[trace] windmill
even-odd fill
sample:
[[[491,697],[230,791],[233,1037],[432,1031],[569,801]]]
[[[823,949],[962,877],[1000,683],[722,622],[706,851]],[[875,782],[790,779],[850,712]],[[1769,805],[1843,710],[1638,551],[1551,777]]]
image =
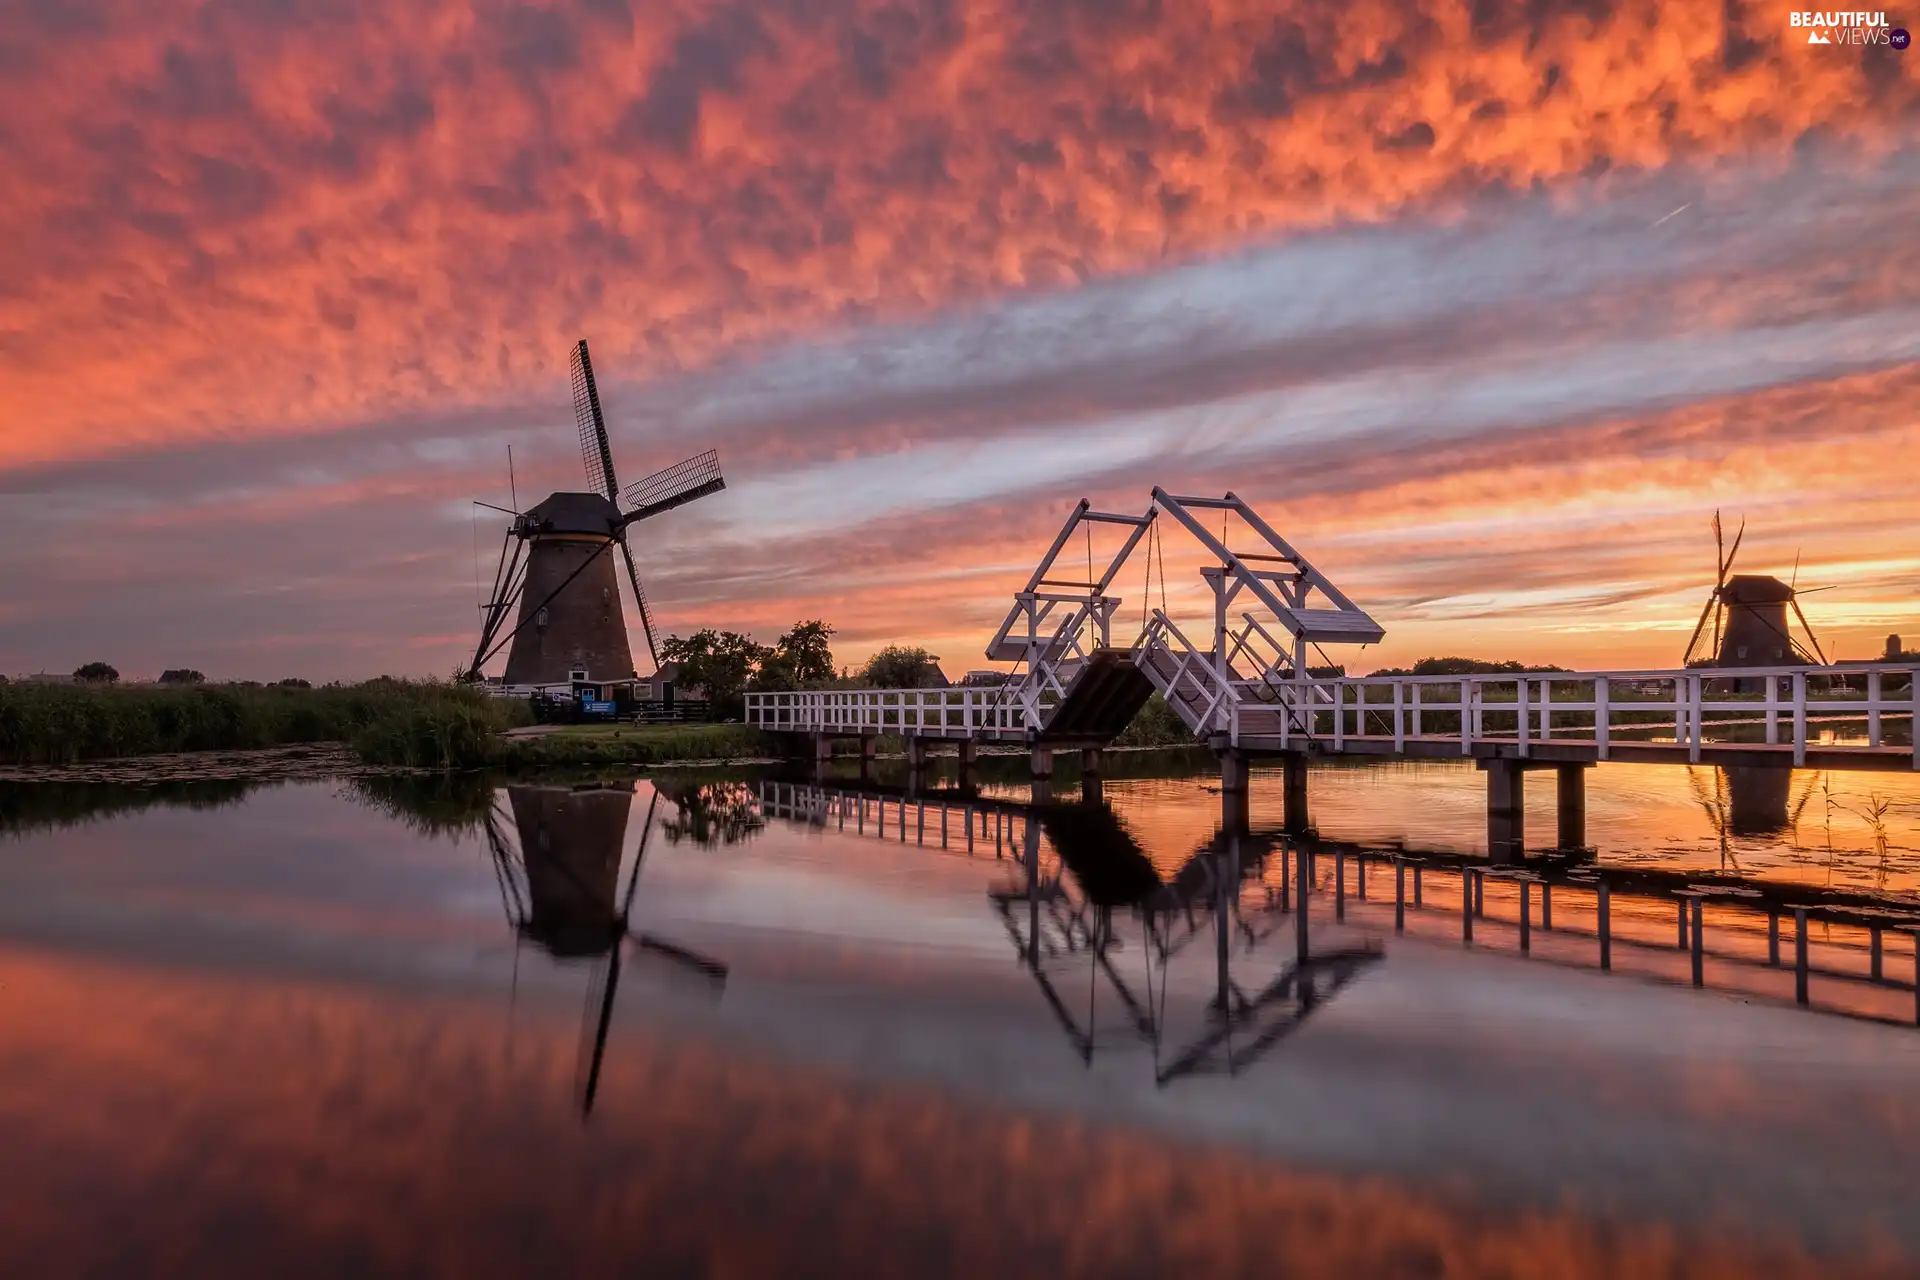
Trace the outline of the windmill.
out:
[[[465,676],[477,681],[485,664],[510,644],[503,684],[519,688],[630,681],[636,677],[621,603],[613,553],[616,546],[624,564],[654,669],[659,665],[648,601],[637,570],[629,536],[632,526],[726,487],[715,450],[710,450],[619,489],[599,394],[585,339],[573,348],[571,378],[575,416],[588,485],[587,492],[556,492],[524,513],[517,511],[504,539],[489,600],[483,607],[481,635]],[[515,615],[512,628],[502,633],[510,613]]]
[[[1793,582],[1784,582],[1770,575],[1730,574],[1744,534],[1744,520],[1737,531],[1731,550],[1725,547],[1719,513],[1715,513],[1712,525],[1716,543],[1716,579],[1682,660],[1688,666],[1748,667],[1826,665],[1826,658],[1798,602],[1798,596],[1823,588],[1797,589],[1797,559]],[[1711,649],[1695,663],[1710,618],[1713,626]],[[1805,635],[1804,643],[1793,634],[1788,616],[1789,608]]]

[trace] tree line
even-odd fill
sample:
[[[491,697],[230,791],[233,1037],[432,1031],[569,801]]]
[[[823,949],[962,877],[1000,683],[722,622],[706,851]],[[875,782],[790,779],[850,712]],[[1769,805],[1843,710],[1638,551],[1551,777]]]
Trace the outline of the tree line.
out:
[[[919,646],[889,645],[876,653],[858,669],[837,667],[829,643],[836,629],[819,620],[801,621],[768,646],[737,632],[704,629],[686,637],[669,636],[659,649],[662,662],[680,666],[679,684],[704,690],[716,715],[724,717],[742,714],[745,693],[841,688],[931,688],[943,683],[938,656]]]

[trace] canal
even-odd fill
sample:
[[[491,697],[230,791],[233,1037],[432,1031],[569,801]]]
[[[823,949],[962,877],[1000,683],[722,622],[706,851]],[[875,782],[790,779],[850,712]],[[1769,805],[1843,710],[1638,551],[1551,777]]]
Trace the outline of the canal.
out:
[[[600,1274],[1445,1275],[1912,1274],[1920,1257],[1920,1060],[1907,913],[1920,908],[1920,784],[1910,777],[1601,766],[1588,788],[1590,851],[1536,855],[1522,878],[1484,863],[1484,779],[1468,765],[1333,765],[1311,772],[1312,835],[1282,835],[1279,778],[1255,771],[1248,827],[1225,833],[1210,763],[1157,754],[1115,758],[1093,805],[1063,776],[1045,809],[990,760],[978,791],[909,785],[889,767],[814,780],[753,771],[672,774],[659,780],[367,778],[158,786],[0,785],[0,1274]],[[1704,895],[1705,980],[1696,988],[1674,924],[1688,893]],[[1795,1002],[1794,907],[1810,908],[1811,999]],[[1596,903],[1612,885],[1611,965],[1598,966]],[[1788,911],[1783,958],[1767,955],[1767,906]],[[1303,900],[1313,929],[1304,967],[1296,930]],[[1554,831],[1546,787],[1528,830]]]

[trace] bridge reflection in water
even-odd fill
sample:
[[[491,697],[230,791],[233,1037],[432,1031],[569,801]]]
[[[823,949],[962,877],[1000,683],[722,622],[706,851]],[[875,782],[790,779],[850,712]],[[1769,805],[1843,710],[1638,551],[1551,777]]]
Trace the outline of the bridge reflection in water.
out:
[[[754,784],[765,816],[1006,864],[1010,881],[988,895],[1021,958],[1083,1058],[1115,1040],[1093,1018],[1101,990],[1121,1010],[1119,1038],[1150,1041],[1161,1079],[1205,1069],[1239,1070],[1362,970],[1388,937],[1403,936],[1731,993],[1874,1021],[1920,1024],[1920,987],[1914,980],[1920,916],[1878,894],[1749,880],[1730,859],[1718,872],[1684,872],[1600,863],[1588,852],[1540,855],[1517,867],[1470,855],[1325,840],[1314,834],[1224,827],[1177,865],[1150,856],[1103,801],[1023,803],[965,792],[764,780]],[[1701,799],[1723,833],[1786,827],[1804,799],[1778,790],[1771,770],[1757,779],[1734,772]],[[1204,993],[1172,963],[1205,937],[1212,943]],[[1206,1008],[1198,1029],[1180,1032],[1168,1010],[1169,995]],[[1088,995],[1066,997],[1068,971]]]
[[[1307,930],[1291,929],[1297,946],[1285,959],[1268,947],[1286,910],[1268,882],[1268,862],[1288,855],[1285,841],[1224,832],[1165,880],[1112,809],[1102,802],[1018,804],[976,797],[934,798],[763,781],[757,789],[767,816],[1004,862],[1009,879],[986,894],[1015,950],[1078,1055],[1090,1064],[1097,1051],[1129,1043],[1150,1045],[1159,1084],[1197,1073],[1237,1073],[1253,1064],[1381,955],[1380,940],[1351,931],[1314,943]],[[1105,1027],[1099,1013],[1104,994],[1119,1012],[1117,1024]]]

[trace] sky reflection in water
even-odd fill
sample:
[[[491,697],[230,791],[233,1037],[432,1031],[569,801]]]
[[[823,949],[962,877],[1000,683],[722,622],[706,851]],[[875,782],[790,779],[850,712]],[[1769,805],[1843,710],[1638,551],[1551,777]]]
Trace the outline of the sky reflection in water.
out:
[[[262,788],[215,810],[165,804],[71,827],[83,798],[0,796],[18,839],[0,844],[0,1182],[0,1266],[9,1273],[516,1272],[643,1263],[659,1274],[721,1272],[1161,1274],[1507,1274],[1790,1273],[1837,1257],[1897,1274],[1914,1246],[1920,1040],[1910,1031],[1462,949],[1437,933],[1399,938],[1357,914],[1328,944],[1374,936],[1386,953],[1237,1075],[1217,1059],[1162,1086],[1156,1072],[1207,1026],[1214,970],[1209,926],[1162,971],[1166,1043],[1155,1048],[1085,951],[1041,965],[1083,1039],[1074,1038],[1018,956],[990,894],[1020,903],[1028,880],[981,839],[972,857],[762,817],[750,788],[667,789],[636,880],[634,854],[654,788],[641,782],[631,797],[601,794],[585,832],[556,793],[439,793],[321,783]],[[1471,771],[1335,770],[1313,779],[1322,834],[1370,842],[1423,830],[1470,848]],[[1686,865],[1719,853],[1706,811],[1668,779],[1620,769],[1618,787],[1596,786],[1590,829]],[[1107,796],[1162,881],[1209,847],[1218,802],[1198,780],[1114,779]],[[608,971],[603,946],[632,886],[630,930],[727,967],[720,991],[677,960],[624,951],[591,1121],[579,1109]],[[1739,836],[1736,855],[1753,874],[1816,878],[1779,839]],[[1286,934],[1233,955],[1234,982],[1257,991],[1291,959]],[[1139,918],[1115,910],[1115,970],[1152,988]],[[522,902],[517,914],[479,817],[491,807]],[[1905,892],[1909,835],[1894,833],[1884,886]],[[1858,828],[1846,827],[1835,869],[1859,866]]]

